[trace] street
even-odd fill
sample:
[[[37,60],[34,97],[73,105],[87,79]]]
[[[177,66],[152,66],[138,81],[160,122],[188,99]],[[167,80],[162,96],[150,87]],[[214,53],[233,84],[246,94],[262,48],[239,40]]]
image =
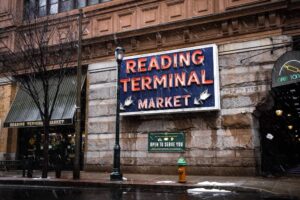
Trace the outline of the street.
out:
[[[1,200],[42,200],[52,200],[56,199],[63,200],[161,200],[167,199],[170,200],[197,200],[201,199],[220,200],[265,200],[263,199],[281,200],[298,199],[296,198],[281,196],[277,196],[264,192],[257,192],[249,191],[239,192],[221,189],[212,189],[196,188],[184,190],[172,189],[159,189],[127,188],[109,188],[111,187],[96,188],[63,187],[41,186],[0,185],[0,192]]]

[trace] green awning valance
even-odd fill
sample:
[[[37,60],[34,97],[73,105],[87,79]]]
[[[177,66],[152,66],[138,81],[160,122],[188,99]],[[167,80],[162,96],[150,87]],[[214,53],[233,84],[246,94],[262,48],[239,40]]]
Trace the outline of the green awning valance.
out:
[[[6,118],[4,123],[4,127],[35,127],[43,125],[41,119],[38,109],[31,97],[23,90],[19,89],[16,96],[14,101]],[[75,111],[76,103],[76,74],[74,75],[69,75],[65,77],[61,85],[60,89],[50,123],[51,126],[72,124]],[[51,100],[53,99],[54,93],[54,89],[50,90],[49,95]],[[37,82],[36,84],[41,84],[41,82]],[[53,82],[55,84],[55,78]],[[36,86],[39,87],[39,85]]]

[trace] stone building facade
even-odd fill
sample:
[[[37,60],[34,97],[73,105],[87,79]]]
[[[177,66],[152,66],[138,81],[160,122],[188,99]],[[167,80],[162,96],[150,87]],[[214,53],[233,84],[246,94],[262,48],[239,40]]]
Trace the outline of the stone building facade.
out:
[[[124,47],[128,56],[164,51],[209,44],[217,44],[218,52],[221,109],[217,111],[152,115],[122,116],[121,121],[121,133],[120,138],[122,171],[136,173],[156,173],[175,174],[177,159],[181,156],[187,159],[189,174],[236,175],[254,175],[260,173],[261,157],[259,122],[257,118],[258,107],[268,105],[272,71],[274,63],[281,55],[292,48],[294,38],[300,34],[299,2],[283,0],[179,0],[172,1],[165,0],[112,0],[83,8],[84,15],[83,58],[84,64],[88,66],[87,79],[87,104],[86,131],[84,157],[84,170],[97,170],[110,172],[112,164],[115,130],[116,96],[116,64],[113,58],[114,49],[118,43]],[[148,151],[148,134],[152,132],[183,132],[186,138],[185,151],[180,153],[153,153]],[[11,1],[1,0],[1,4],[5,4],[7,8],[1,11],[0,27],[7,30],[1,33],[0,37],[9,44],[13,45],[13,33],[15,26],[8,11],[15,12],[24,8],[23,2],[15,0]],[[3,92],[11,86],[1,85],[0,99],[5,99],[1,103],[1,121],[8,111],[12,92]],[[7,145],[11,143],[16,146],[16,140],[9,140],[6,133],[10,131],[2,127],[1,132],[1,153],[8,153]],[[57,13],[55,17],[63,17],[67,14],[76,16],[79,10],[75,8],[67,12]],[[11,151],[18,151],[15,146]]]
[[[274,37],[235,43],[219,45],[219,58],[221,111],[217,111],[144,116],[123,116],[121,122],[121,141],[122,155],[121,160],[122,166],[125,171],[145,173],[149,172],[175,174],[176,170],[177,159],[181,156],[187,159],[189,174],[241,175],[253,175],[258,173],[260,160],[260,144],[259,123],[254,114],[257,106],[264,103],[268,97],[270,89],[270,79],[274,61],[288,49],[284,47],[273,52],[269,51],[276,46],[291,42],[291,38],[287,36],[274,36]],[[109,172],[113,151],[115,132],[115,90],[116,74],[115,63],[112,61],[89,65],[89,90],[88,141],[86,161],[87,168],[99,166]],[[182,153],[148,153],[148,134],[152,132],[184,132],[186,137],[186,151]],[[248,58],[257,54],[254,59]]]

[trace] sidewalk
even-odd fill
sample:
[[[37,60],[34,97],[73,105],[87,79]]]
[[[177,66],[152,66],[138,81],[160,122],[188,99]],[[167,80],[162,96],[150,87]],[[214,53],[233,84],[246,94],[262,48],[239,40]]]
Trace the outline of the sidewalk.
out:
[[[41,179],[41,171],[34,171],[34,178],[22,178],[22,171],[10,171],[8,172],[0,172],[0,184],[17,184],[55,186],[72,186],[95,187],[126,187],[171,188],[183,189],[192,188],[217,188],[228,189],[237,191],[254,190],[269,192],[276,194],[300,197],[300,177],[286,177],[274,178],[252,177],[213,176],[187,176],[187,183],[183,184],[177,183],[177,175],[165,175],[143,174],[124,174],[124,181],[121,182],[117,181],[110,181],[110,173],[90,172],[81,172],[81,176],[80,180],[72,180],[72,171],[63,171],[61,179],[56,179],[53,172],[50,172],[47,179]]]

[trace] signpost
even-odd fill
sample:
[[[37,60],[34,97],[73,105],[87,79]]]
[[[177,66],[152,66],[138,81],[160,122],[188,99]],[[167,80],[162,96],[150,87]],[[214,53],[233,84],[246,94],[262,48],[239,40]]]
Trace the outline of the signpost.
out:
[[[134,115],[187,112],[199,111],[216,110],[220,110],[219,85],[219,74],[217,49],[217,45],[207,45],[155,53],[129,57],[124,58],[120,73],[120,109],[121,115]]]
[[[185,137],[184,133],[149,133],[148,136],[148,151],[151,152],[183,152],[185,149]]]

